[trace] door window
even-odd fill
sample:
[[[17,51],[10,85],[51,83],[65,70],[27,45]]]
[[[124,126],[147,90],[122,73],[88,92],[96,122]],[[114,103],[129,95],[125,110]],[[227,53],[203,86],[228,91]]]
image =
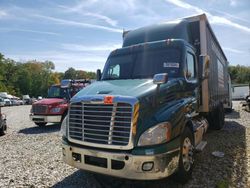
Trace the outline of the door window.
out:
[[[112,66],[111,65],[108,71],[109,78],[112,79],[119,78],[120,76],[120,65],[118,64],[116,64]]]
[[[185,77],[186,75],[187,80],[191,80],[195,79],[195,59],[194,55],[188,52],[187,55],[187,61],[186,68],[186,72]]]

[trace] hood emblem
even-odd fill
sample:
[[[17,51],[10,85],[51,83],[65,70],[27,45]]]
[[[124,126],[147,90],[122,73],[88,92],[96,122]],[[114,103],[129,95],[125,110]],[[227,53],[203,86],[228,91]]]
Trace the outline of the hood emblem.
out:
[[[90,100],[90,103],[95,104],[99,104],[103,103],[103,99],[99,98],[94,98]]]
[[[113,91],[98,91],[97,94],[108,94],[112,92]]]

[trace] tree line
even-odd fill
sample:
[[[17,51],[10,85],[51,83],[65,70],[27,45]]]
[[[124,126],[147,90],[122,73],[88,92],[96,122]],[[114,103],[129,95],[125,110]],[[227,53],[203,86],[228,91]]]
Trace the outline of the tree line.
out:
[[[233,84],[250,84],[250,66],[242,66],[238,65],[236,66],[229,66],[229,73]]]
[[[62,79],[95,79],[97,75],[93,72],[91,72],[80,70],[76,70],[72,67],[64,72],[56,72],[54,63],[50,61],[42,61],[32,60],[25,62],[18,62],[8,58],[5,58],[3,54],[0,53],[0,92],[7,92],[13,95],[20,97],[25,94],[29,94],[32,97],[43,96],[47,96],[47,92],[49,87],[54,84],[59,84]]]

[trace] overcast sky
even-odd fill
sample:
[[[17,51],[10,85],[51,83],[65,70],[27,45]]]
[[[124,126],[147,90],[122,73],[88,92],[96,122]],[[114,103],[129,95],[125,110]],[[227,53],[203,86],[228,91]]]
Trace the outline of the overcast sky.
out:
[[[50,60],[54,62],[56,67],[56,71],[64,71],[70,67],[82,70],[94,71],[98,68],[102,69],[108,55],[113,49],[121,47],[122,41],[122,30],[134,29],[143,26],[197,14],[206,13],[214,31],[231,65],[246,65],[250,66],[250,0],[189,0],[185,1],[177,0],[72,0],[68,1],[64,0],[0,0],[0,53],[2,53],[7,57],[20,61],[24,61],[33,59],[40,60]]]

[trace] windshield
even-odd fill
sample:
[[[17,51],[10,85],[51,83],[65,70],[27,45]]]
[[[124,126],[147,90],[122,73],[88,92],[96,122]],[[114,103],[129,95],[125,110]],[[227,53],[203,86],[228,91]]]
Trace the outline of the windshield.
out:
[[[181,59],[181,54],[180,50],[175,48],[166,49],[136,52],[128,54],[124,54],[120,55],[112,56],[108,59],[103,72],[102,80],[126,79],[147,78],[153,78],[154,75],[160,73],[168,73],[168,77],[178,77],[180,73],[180,68],[179,70]]]
[[[48,98],[61,98],[70,99],[70,97],[69,93],[68,88],[62,88],[59,86],[51,86],[49,90],[48,91]]]

